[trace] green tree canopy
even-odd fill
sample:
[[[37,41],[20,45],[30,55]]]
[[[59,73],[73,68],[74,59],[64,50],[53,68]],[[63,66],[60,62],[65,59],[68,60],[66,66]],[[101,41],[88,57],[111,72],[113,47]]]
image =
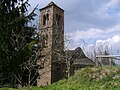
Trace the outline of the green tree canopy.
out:
[[[35,27],[28,25],[33,19],[34,21],[34,16],[36,16],[37,15],[33,12],[37,9],[35,8],[31,13],[27,14],[28,12],[27,6],[28,8],[30,5],[28,0],[0,0],[0,73],[0,78],[1,84],[6,83],[6,81],[12,83],[12,84],[16,84],[17,80],[15,77],[22,76],[23,72],[21,70],[20,65],[26,61],[29,60],[30,56],[33,54],[32,45],[34,45],[30,43],[35,42],[35,39],[33,38],[35,34]]]

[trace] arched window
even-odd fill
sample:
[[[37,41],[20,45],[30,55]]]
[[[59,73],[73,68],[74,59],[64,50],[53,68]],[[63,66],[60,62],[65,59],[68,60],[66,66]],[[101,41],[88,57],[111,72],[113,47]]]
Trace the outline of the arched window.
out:
[[[46,16],[44,14],[43,19],[43,25],[46,25]]]
[[[60,15],[56,14],[56,24],[59,25],[60,23],[60,17],[61,19]]]
[[[60,18],[61,18],[59,14],[58,19],[58,26],[60,23]]]
[[[42,47],[47,47],[48,45],[48,35],[44,35],[43,37],[42,35]]]
[[[46,14],[47,20],[49,20],[49,14],[48,13]]]
[[[49,14],[48,13],[44,15],[43,16],[43,25],[46,25],[48,20],[49,20]]]
[[[48,35],[46,35],[45,38],[45,47],[49,46],[48,45]]]

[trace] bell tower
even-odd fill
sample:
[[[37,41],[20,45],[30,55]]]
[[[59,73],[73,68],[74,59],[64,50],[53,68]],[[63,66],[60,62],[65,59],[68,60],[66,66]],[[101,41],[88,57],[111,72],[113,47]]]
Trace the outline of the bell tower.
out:
[[[43,86],[48,85],[59,80],[63,77],[63,70],[62,59],[62,55],[64,48],[64,10],[57,6],[54,2],[50,2],[47,6],[40,9],[39,26],[40,42],[41,49],[39,53],[40,57],[37,63],[40,66],[38,71],[39,75],[39,77],[37,79],[37,86]]]

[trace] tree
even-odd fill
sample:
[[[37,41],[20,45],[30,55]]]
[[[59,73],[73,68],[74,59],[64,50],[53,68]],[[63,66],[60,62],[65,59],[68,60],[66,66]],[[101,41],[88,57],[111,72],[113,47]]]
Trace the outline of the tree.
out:
[[[18,79],[16,78],[21,77],[21,85],[24,78],[22,77],[25,76],[26,76],[20,67],[20,65],[27,61],[34,52],[33,51],[33,47],[32,47],[36,42],[33,37],[35,33],[35,27],[27,25],[33,20],[34,20],[34,16],[36,16],[37,15],[33,12],[37,9],[36,8],[29,14],[27,16],[27,7],[30,6],[28,2],[28,0],[1,0],[0,3],[0,67],[1,67],[0,71],[1,76],[0,78],[1,84],[8,83],[12,83],[12,85],[14,85],[19,82],[18,81]],[[30,43],[33,42],[35,43]]]

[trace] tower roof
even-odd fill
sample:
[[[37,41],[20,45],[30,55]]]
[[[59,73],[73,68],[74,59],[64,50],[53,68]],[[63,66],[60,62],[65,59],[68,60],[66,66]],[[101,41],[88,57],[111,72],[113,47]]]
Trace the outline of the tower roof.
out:
[[[59,7],[52,1],[51,1],[48,5],[40,9],[41,10],[47,8],[51,6],[55,6],[63,11],[65,11],[63,9]]]
[[[47,6],[56,5],[52,0]]]

